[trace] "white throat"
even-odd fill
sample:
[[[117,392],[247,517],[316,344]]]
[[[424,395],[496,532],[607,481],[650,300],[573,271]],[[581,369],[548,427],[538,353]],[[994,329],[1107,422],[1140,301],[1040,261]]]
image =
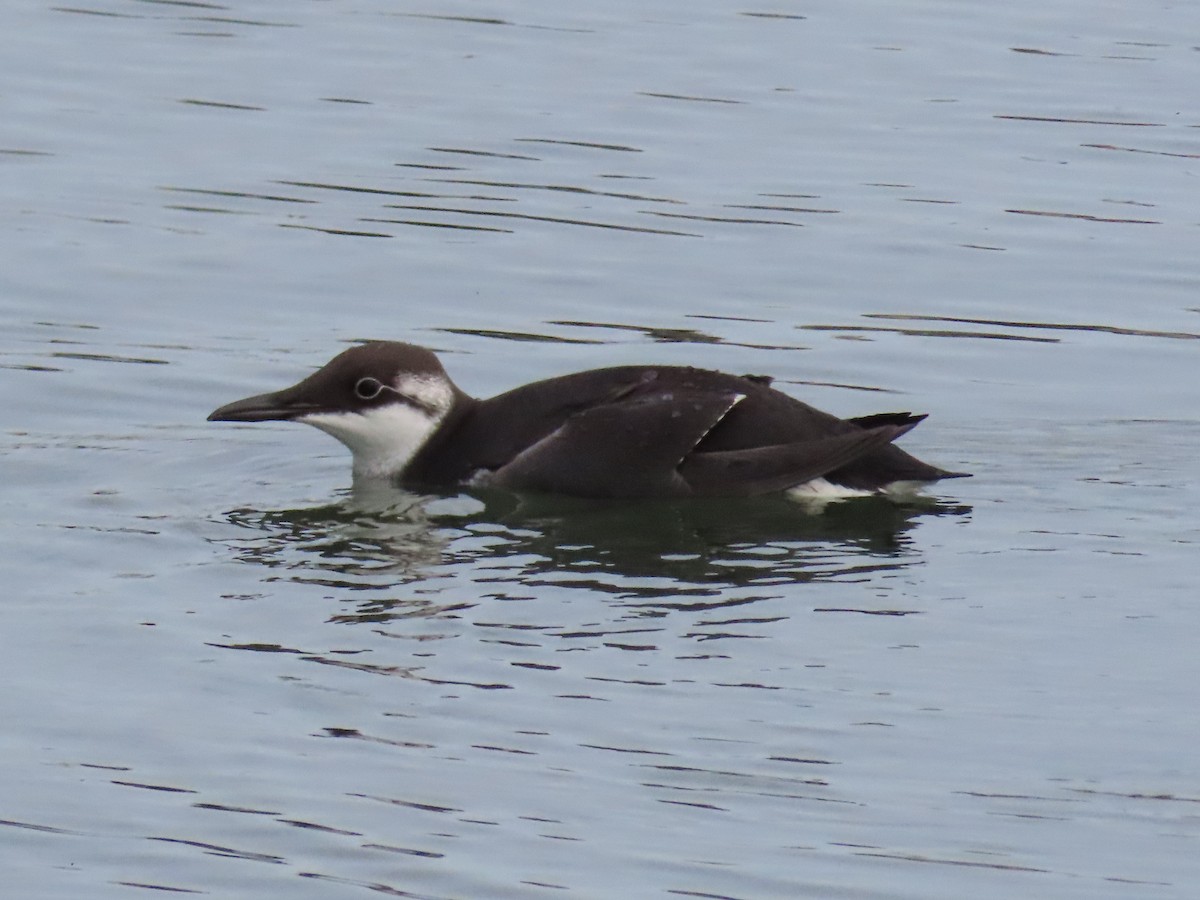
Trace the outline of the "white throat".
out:
[[[412,405],[399,398],[394,402],[360,411],[316,413],[298,419],[333,436],[349,448],[353,455],[353,470],[356,481],[393,479],[402,474],[415,455],[439,427],[452,407],[454,398],[451,386],[442,380],[402,378],[395,391],[419,402],[420,406]]]

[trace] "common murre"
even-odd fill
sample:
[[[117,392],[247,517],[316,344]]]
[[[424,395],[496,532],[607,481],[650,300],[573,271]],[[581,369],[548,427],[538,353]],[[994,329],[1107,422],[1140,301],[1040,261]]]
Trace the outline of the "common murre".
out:
[[[483,401],[469,396],[452,382],[433,352],[401,342],[372,341],[345,350],[316,372],[289,388],[236,401],[216,409],[207,420],[241,422],[292,420],[310,424],[334,436],[352,451],[355,479],[384,479],[408,485],[446,486],[469,484],[597,498],[748,496],[785,491],[795,495],[853,496],[904,491],[911,486],[967,475],[930,466],[891,444],[926,417],[905,412],[878,414],[844,420],[818,410],[771,387],[771,378],[675,366],[623,366],[591,370],[534,382]]]

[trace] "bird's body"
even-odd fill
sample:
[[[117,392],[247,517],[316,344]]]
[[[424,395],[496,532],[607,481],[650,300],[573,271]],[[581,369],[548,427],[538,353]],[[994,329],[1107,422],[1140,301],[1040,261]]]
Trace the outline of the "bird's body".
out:
[[[890,443],[925,418],[902,412],[842,420],[772,388],[769,378],[674,366],[624,366],[592,370],[535,382],[488,399],[474,399],[455,387],[431,351],[408,344],[372,341],[342,352],[318,372],[291,388],[225,405],[208,417],[220,421],[299,420],[333,434],[352,450],[357,478],[384,478],[416,486],[492,485],[508,489],[596,497],[750,496],[774,492],[868,494],[960,475],[921,462]]]

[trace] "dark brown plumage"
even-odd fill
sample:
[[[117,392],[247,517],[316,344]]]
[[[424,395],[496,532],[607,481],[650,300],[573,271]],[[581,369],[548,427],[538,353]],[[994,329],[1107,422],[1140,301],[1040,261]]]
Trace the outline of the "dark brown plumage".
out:
[[[535,382],[485,400],[473,399],[454,386],[432,352],[404,343],[372,342],[346,351],[293,388],[232,403],[214,412],[209,419],[240,421],[291,419],[310,422],[342,439],[355,453],[356,472],[385,475],[406,484],[444,486],[473,482],[513,489],[595,497],[747,496],[787,490],[820,479],[852,491],[881,492],[898,482],[930,482],[963,475],[926,464],[891,444],[925,418],[902,411],[843,420],[772,388],[769,378],[674,366],[625,366],[593,370]],[[398,420],[420,432],[411,439],[412,448],[391,462],[377,463],[378,445]]]

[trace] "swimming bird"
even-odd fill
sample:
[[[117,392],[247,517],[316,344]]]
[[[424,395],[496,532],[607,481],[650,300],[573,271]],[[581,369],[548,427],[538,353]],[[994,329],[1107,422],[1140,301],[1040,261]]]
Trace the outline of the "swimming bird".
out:
[[[677,366],[621,366],[591,370],[538,381],[488,399],[475,399],[456,387],[432,351],[404,342],[372,341],[347,349],[295,386],[223,405],[208,416],[208,421],[251,422],[279,420],[304,422],[332,435],[351,449],[355,480],[386,480],[409,486],[494,486],[518,492],[544,492],[595,498],[749,496],[785,491],[797,496],[894,494],[941,479],[965,476],[922,462],[891,444],[926,417],[901,411],[843,419],[816,409],[772,387],[770,378]]]

